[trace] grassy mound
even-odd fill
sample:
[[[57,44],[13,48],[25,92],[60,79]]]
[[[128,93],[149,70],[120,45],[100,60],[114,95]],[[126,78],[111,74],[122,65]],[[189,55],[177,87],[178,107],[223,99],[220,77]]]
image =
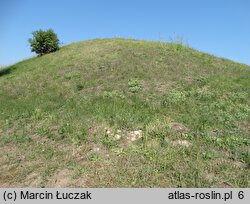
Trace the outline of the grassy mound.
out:
[[[250,67],[245,65],[208,55],[178,44],[120,39],[97,39],[64,46],[57,52],[23,61],[0,71],[0,187],[146,187],[249,187],[250,159],[249,147],[250,116]]]

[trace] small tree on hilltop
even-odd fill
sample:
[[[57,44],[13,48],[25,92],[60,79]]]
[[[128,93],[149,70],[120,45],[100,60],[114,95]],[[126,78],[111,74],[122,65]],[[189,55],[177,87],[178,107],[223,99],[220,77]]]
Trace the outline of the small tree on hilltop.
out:
[[[37,54],[42,55],[53,52],[59,50],[59,40],[56,33],[51,29],[49,29],[46,31],[40,30],[32,32],[33,38],[28,39],[29,44],[30,42],[31,50],[32,52],[36,52]]]

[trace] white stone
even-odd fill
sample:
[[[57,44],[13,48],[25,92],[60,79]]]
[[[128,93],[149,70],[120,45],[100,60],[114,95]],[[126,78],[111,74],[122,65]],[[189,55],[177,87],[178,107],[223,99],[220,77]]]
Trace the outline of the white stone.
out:
[[[179,145],[187,147],[188,147],[192,144],[188,141],[186,140],[176,140],[178,141],[173,141],[172,143],[174,146]]]
[[[142,130],[136,130],[132,132],[136,137],[141,138],[142,136]]]
[[[121,135],[117,134],[114,136],[115,140],[120,140],[121,139]]]
[[[136,139],[135,135],[134,137],[133,135],[131,138],[131,141],[135,141]]]
[[[94,148],[93,149],[94,152],[99,152],[100,150],[100,148],[98,147],[96,147]]]

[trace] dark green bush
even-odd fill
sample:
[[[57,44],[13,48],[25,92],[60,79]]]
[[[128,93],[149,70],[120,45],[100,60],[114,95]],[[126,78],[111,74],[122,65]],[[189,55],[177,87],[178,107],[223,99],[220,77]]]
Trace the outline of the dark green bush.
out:
[[[53,52],[59,50],[59,40],[56,33],[51,29],[49,29],[46,31],[40,30],[32,32],[33,38],[31,38],[28,40],[30,44],[32,53],[33,52],[36,52],[37,54],[42,55]]]

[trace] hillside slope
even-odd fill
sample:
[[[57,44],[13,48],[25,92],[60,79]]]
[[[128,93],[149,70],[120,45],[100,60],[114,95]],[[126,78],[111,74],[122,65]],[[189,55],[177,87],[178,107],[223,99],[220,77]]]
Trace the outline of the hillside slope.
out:
[[[0,187],[147,187],[249,187],[250,163],[249,146],[250,132],[250,67],[196,51],[187,47],[177,44],[121,39],[98,39],[76,43],[63,47],[57,52],[23,61],[0,71],[0,155]]]

